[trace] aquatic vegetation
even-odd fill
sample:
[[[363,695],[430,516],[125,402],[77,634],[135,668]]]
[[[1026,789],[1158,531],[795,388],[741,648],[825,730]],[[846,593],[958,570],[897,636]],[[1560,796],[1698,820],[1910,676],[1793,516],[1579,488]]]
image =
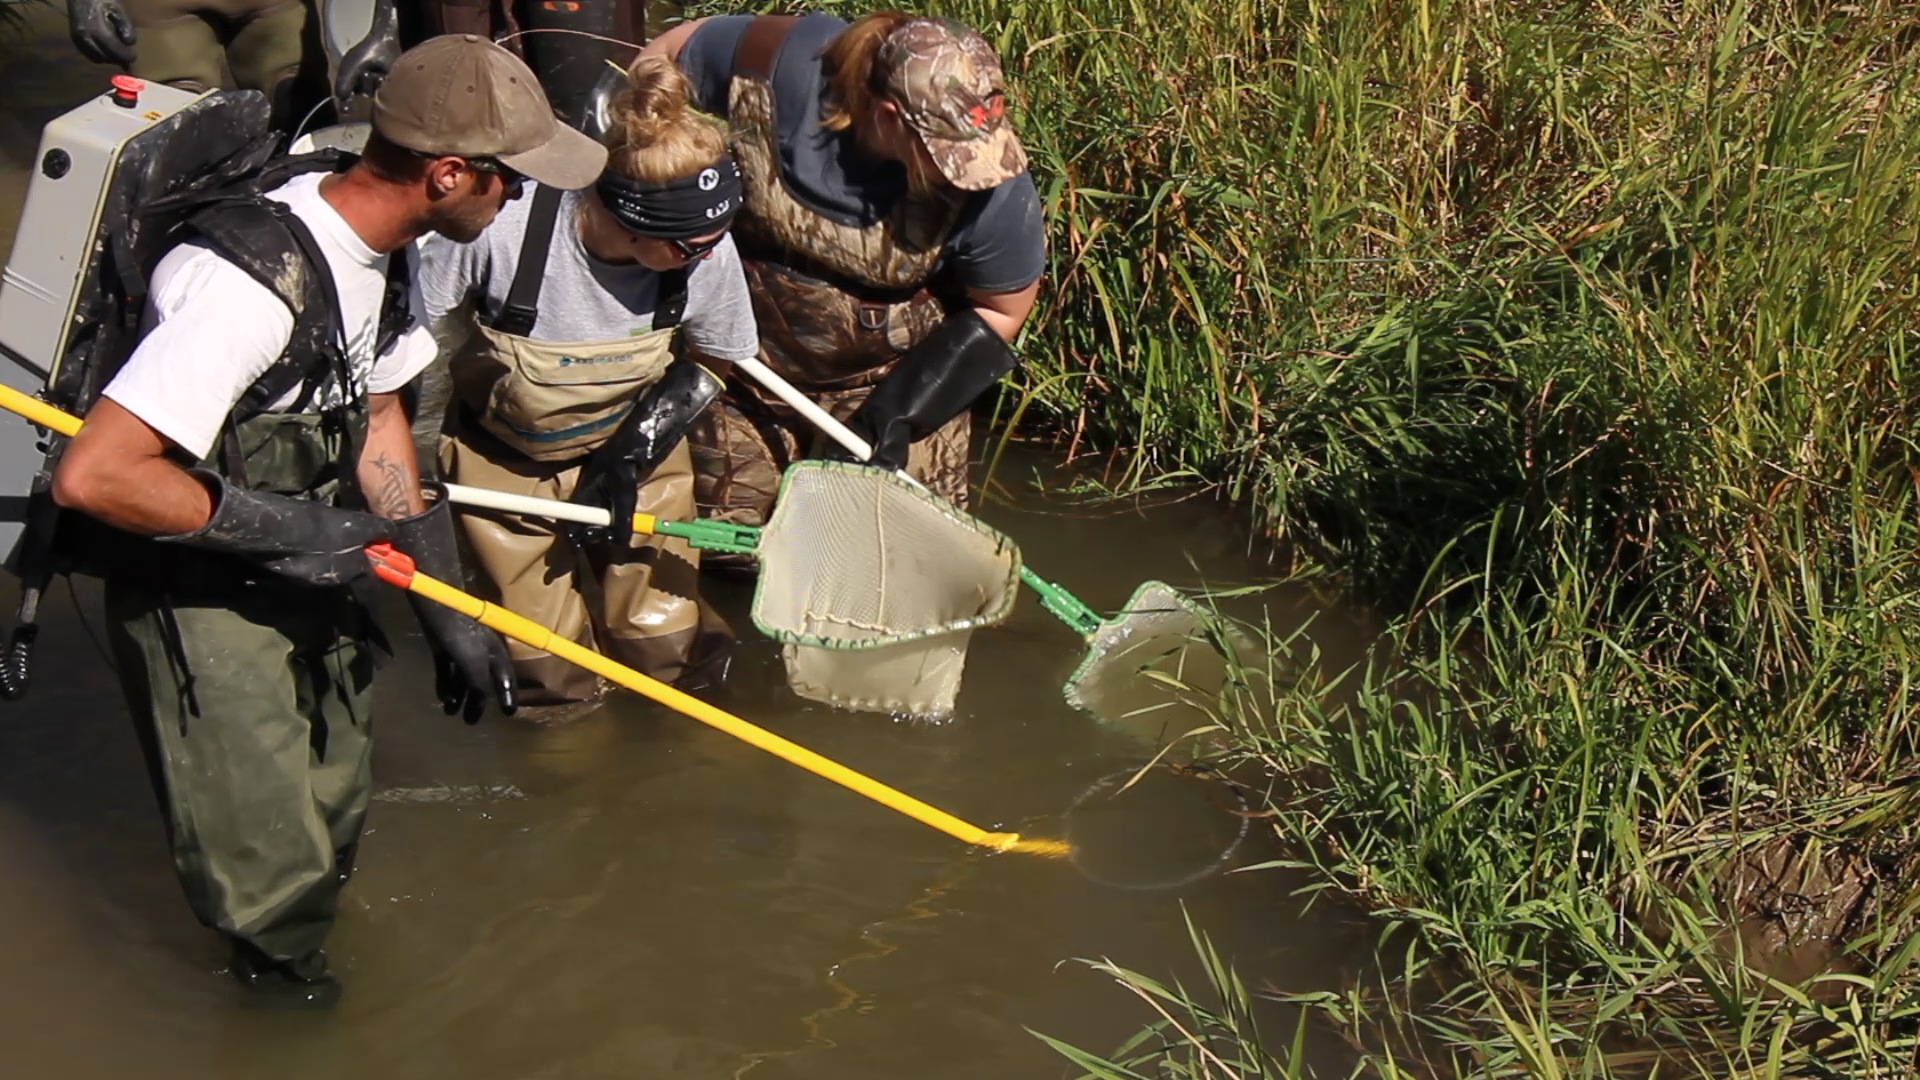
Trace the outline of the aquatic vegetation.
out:
[[[939,0],[931,6],[982,27],[1005,59],[1055,244],[1044,308],[1026,336],[1026,381],[1000,405],[1003,424],[1100,462],[1116,488],[1198,475],[1239,501],[1313,573],[1332,573],[1377,610],[1406,613],[1359,669],[1327,671],[1304,640],[1274,644],[1284,692],[1260,709],[1225,709],[1245,749],[1294,785],[1274,822],[1333,890],[1378,910],[1392,973],[1376,990],[1325,1004],[1385,1076],[1415,1061],[1414,1075],[1910,1075],[1920,1025],[1915,936],[1913,655],[1920,618],[1914,424],[1920,323],[1920,12],[1896,0],[1671,0],[1624,5],[1482,0],[1217,0],[1210,2]],[[1265,1065],[1230,1068],[1173,1037],[1158,1064],[1079,1063],[1095,1075],[1278,1075]],[[1213,987],[1216,1017],[1245,987]],[[1782,946],[1813,942],[1811,962]]]
[[[1303,1013],[1285,1045],[1262,1037],[1253,1005],[1254,996],[1229,963],[1224,962],[1206,935],[1188,919],[1187,924],[1214,1006],[1180,983],[1168,984],[1106,960],[1088,963],[1093,969],[1114,979],[1147,1006],[1158,1018],[1109,1057],[1098,1056],[1040,1032],[1034,1034],[1097,1080],[1142,1080],[1155,1076],[1179,1080],[1224,1080],[1229,1077],[1256,1080],[1302,1080],[1306,1075],[1304,1046],[1307,1014]]]

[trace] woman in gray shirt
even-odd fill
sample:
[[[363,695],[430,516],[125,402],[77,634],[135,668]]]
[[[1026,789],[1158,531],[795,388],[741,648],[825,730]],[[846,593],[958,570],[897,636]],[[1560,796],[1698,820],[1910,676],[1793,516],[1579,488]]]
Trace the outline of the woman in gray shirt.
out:
[[[606,507],[614,518],[610,530],[576,530],[564,541],[543,522],[496,513],[467,513],[462,522],[477,562],[506,607],[657,678],[686,685],[718,681],[731,634],[697,594],[698,553],[679,540],[632,534],[634,512],[684,519],[694,515],[692,467],[682,435],[719,389],[726,364],[756,355],[757,334],[740,262],[727,229],[741,204],[739,175],[717,124],[688,107],[690,85],[672,63],[648,56],[629,69],[629,85],[614,106],[608,167],[598,184],[577,193],[541,188],[509,206],[479,239],[463,245],[436,236],[423,245],[419,285],[427,316],[448,355],[452,395],[438,456],[444,477],[462,484]],[[513,655],[523,706],[592,700],[602,692],[597,677],[553,656],[515,645]],[[596,611],[581,590],[586,574],[596,578],[601,601]]]

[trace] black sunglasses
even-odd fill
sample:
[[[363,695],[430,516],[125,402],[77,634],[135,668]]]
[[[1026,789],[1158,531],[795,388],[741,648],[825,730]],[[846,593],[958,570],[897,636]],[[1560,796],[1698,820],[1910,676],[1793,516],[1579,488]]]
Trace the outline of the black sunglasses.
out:
[[[714,250],[727,234],[723,233],[703,241],[692,241],[680,239],[671,239],[667,242],[686,260],[691,261],[699,259]]]
[[[499,161],[479,156],[478,158],[464,158],[468,166],[476,171],[498,176],[509,190],[516,190],[524,184],[526,178],[523,174]]]
[[[500,177],[504,185],[510,190],[519,188],[527,179],[525,175],[497,160],[487,157],[469,157],[428,152],[406,148],[408,153],[426,160],[435,160],[450,156],[459,157],[467,166],[475,171]]]

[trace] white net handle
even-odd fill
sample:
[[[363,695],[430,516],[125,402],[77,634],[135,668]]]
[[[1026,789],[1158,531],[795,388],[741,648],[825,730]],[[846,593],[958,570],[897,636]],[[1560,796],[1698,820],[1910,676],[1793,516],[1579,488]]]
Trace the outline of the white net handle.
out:
[[[444,486],[452,503],[604,527],[610,524],[611,516],[606,508],[514,494],[449,483]],[[872,456],[872,446],[756,358],[735,361],[736,366],[799,413],[863,463]],[[923,491],[925,486],[901,469],[892,474]]]
[[[871,460],[873,447],[755,357],[736,361],[735,365],[801,415],[863,463]],[[896,470],[894,475],[925,491],[925,486],[902,470]]]

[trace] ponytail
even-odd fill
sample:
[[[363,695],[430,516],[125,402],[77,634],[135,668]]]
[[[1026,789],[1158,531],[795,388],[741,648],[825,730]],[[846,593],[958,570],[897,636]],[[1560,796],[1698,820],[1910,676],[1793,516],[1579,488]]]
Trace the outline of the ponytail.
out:
[[[876,89],[885,73],[874,71],[874,62],[881,45],[892,32],[916,16],[896,10],[886,10],[867,15],[847,27],[830,42],[820,54],[828,85],[828,102],[821,118],[822,125],[833,132],[865,125],[873,112]]]

